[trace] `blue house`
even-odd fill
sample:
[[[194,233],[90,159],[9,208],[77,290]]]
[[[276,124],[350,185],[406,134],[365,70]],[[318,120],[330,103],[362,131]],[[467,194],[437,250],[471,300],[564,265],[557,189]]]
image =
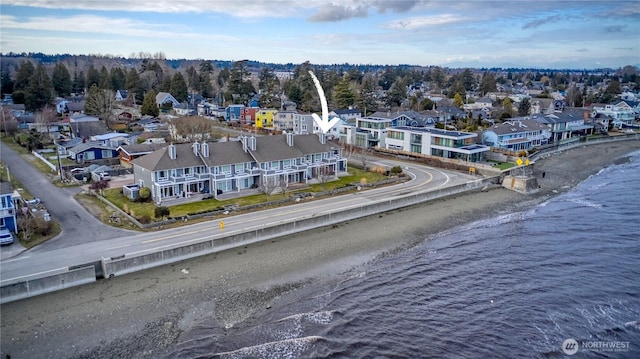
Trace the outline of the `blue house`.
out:
[[[88,161],[112,158],[118,158],[118,152],[116,147],[107,146],[100,143],[92,142],[85,142],[77,145],[67,150],[70,159],[74,160],[77,163],[81,163]]]
[[[18,229],[17,227],[16,212],[16,208],[15,204],[13,200],[13,187],[11,183],[3,181],[4,182],[0,182],[0,228],[6,228],[13,232],[17,234]]]
[[[241,111],[245,106],[241,104],[237,104],[235,105],[230,105],[226,108],[225,121],[229,122],[232,121],[240,121],[241,115]]]

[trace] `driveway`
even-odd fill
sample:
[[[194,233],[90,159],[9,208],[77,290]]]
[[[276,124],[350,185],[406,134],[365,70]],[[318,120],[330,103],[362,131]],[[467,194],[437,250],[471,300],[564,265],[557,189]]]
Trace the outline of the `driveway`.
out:
[[[2,155],[2,160],[9,168],[12,174],[33,196],[41,199],[53,219],[59,223],[62,229],[59,235],[44,243],[28,251],[31,252],[42,252],[90,242],[100,241],[117,237],[124,237],[136,234],[138,232],[115,228],[104,224],[96,219],[81,206],[73,197],[79,190],[79,188],[59,188],[53,185],[46,177],[33,167],[17,153],[3,143],[0,143],[0,148]]]

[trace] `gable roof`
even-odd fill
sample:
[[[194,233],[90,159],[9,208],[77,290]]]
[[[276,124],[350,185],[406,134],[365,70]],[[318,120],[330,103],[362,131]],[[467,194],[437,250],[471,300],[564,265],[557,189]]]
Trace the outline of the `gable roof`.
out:
[[[159,92],[156,96],[156,103],[157,105],[161,105],[167,102],[172,102],[174,106],[179,104],[179,103],[170,93],[166,92]]]
[[[167,143],[142,143],[144,144],[122,145],[117,148],[130,155],[137,155],[148,154],[153,152],[161,148],[170,145]]]
[[[512,119],[500,124],[496,124],[488,128],[486,131],[491,131],[499,135],[518,133],[525,132],[535,131],[549,129],[548,127],[532,119]]]
[[[304,156],[303,152],[295,146],[290,146],[286,143],[286,136],[276,135],[272,136],[264,136],[256,138],[256,151],[249,150],[249,152],[257,162],[261,163],[274,161],[282,159],[299,158]],[[296,142],[297,137],[294,137],[294,145]]]
[[[79,153],[92,149],[111,150],[115,150],[115,148],[113,147],[104,145],[100,143],[92,142],[87,142],[85,143],[81,143],[68,149],[68,151],[75,153]]]
[[[217,142],[209,143],[209,157],[202,157],[208,167],[241,163],[254,162],[254,161],[250,154],[244,152],[241,141],[229,141],[227,142]]]

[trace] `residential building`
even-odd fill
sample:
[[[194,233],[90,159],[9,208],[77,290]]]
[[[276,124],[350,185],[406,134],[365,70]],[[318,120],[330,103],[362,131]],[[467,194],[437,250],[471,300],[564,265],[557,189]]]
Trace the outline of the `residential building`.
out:
[[[173,107],[177,106],[179,103],[170,93],[164,92],[159,92],[156,96],[156,105],[160,107],[167,103],[171,103]]]
[[[598,105],[593,105],[593,115],[598,114],[603,114],[609,116],[612,120],[613,126],[620,129],[624,126],[628,126],[633,124],[635,117],[634,109],[626,101],[620,101],[614,104]]]
[[[170,144],[163,142],[152,142],[148,143],[127,145],[121,145],[116,149],[119,154],[120,164],[124,167],[129,168],[133,167],[132,163],[134,159],[150,154],[159,149],[167,146]]]
[[[278,112],[277,109],[270,108],[268,109],[259,109],[256,113],[256,120],[255,124],[256,128],[274,128],[274,120]]]
[[[362,112],[360,109],[354,108],[350,108],[348,109],[344,109],[334,110],[329,113],[329,118],[338,117],[348,122],[355,122],[356,119],[362,117]]]
[[[252,125],[257,122],[256,121],[257,113],[259,111],[259,107],[244,107],[240,108],[240,123],[244,125]]]
[[[347,171],[347,161],[341,155],[341,148],[328,143],[323,135],[296,135],[290,133],[283,135],[256,137],[243,136],[239,141],[171,144],[152,153],[133,160],[134,180],[140,187],[150,187],[153,200],[157,203],[178,197],[185,197],[198,192],[217,194],[233,191],[238,192],[267,185],[278,187],[298,183],[306,183],[310,179],[326,173],[340,174]]]
[[[274,127],[276,130],[280,130],[293,131],[294,126],[293,125],[294,119],[294,115],[298,112],[295,110],[279,110],[274,120]]]
[[[16,215],[16,205],[14,202],[14,190],[11,182],[3,181],[0,184],[0,228],[6,228],[11,231],[17,234],[18,231]]]
[[[484,152],[491,150],[488,146],[477,144],[477,134],[457,131],[450,131],[432,128],[398,126],[400,127],[389,128],[387,132],[384,148],[391,150],[403,151],[414,154],[427,155],[451,159],[457,159],[472,162],[477,162],[482,160]]]
[[[120,89],[122,90],[117,90],[115,94],[115,100],[118,101],[122,101],[126,100],[128,96],[128,92],[129,91],[125,90]]]
[[[89,140],[109,147],[117,147],[120,145],[128,142],[129,134],[125,133],[111,132],[113,133],[109,133],[91,136]]]
[[[294,113],[293,116],[293,127],[292,129],[295,134],[299,135],[306,134],[310,134],[314,132],[314,126],[315,126],[312,114],[306,113]]]
[[[242,109],[245,107],[243,104],[237,104],[235,105],[229,105],[226,109],[225,117],[225,121],[229,122],[236,121],[240,121],[241,117],[240,118]]]
[[[483,131],[482,138],[483,143],[492,147],[504,150],[516,152],[522,150],[526,150],[546,144],[551,136],[551,131],[549,127],[532,119],[524,117],[510,120],[500,124],[496,124]]]
[[[116,147],[108,146],[95,142],[85,142],[67,149],[68,157],[78,163],[83,163],[87,161],[92,161],[97,160],[114,158],[118,156],[118,152]]]
[[[594,126],[590,120],[589,111],[581,108],[566,108],[562,111],[556,111],[553,113],[542,116],[533,116],[532,118],[538,122],[547,125],[551,130],[551,135],[549,139],[549,143],[559,143],[567,140],[576,135],[581,135],[588,134],[593,132]]]

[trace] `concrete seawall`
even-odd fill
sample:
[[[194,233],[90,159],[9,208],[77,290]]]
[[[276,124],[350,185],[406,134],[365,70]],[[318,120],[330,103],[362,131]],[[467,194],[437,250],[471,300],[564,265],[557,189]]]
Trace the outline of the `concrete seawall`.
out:
[[[88,266],[74,269],[65,268],[52,271],[45,274],[36,275],[18,279],[0,287],[0,303],[5,303],[34,296],[85,284],[95,282],[96,280],[96,273],[95,266]]]
[[[287,235],[332,225],[422,203],[431,200],[445,197],[480,188],[496,181],[496,178],[486,178],[459,185],[422,193],[401,195],[391,199],[345,208],[335,211],[310,215],[305,217],[283,222],[229,232],[221,236],[217,233],[206,238],[170,246],[165,249],[130,253],[118,257],[104,258],[99,262],[70,270],[60,270],[44,273],[32,278],[17,279],[0,287],[0,304],[92,282],[99,278],[109,278],[205,255]]]

